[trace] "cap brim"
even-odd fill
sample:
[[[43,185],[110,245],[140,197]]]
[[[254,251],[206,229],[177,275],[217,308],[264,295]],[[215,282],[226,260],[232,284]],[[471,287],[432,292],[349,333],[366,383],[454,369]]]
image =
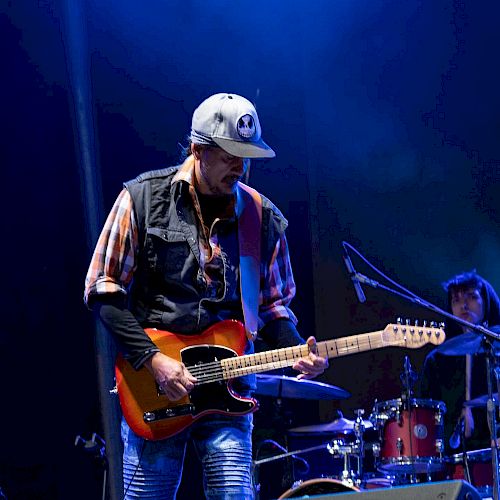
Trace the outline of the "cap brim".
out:
[[[275,152],[263,141],[261,139],[257,142],[245,142],[213,137],[213,141],[219,146],[231,155],[244,158],[272,158],[276,156]]]

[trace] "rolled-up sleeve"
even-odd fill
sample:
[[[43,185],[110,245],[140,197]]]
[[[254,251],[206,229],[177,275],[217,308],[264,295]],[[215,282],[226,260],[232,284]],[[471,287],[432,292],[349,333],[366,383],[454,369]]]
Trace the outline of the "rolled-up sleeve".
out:
[[[94,296],[111,293],[118,293],[126,295],[128,287],[132,279],[136,264],[136,259],[138,244],[138,234],[131,197],[127,190],[123,189],[119,195],[107,219],[95,248],[85,280],[84,302],[90,307]]]
[[[291,320],[295,325],[298,321],[290,308],[290,303],[295,295],[296,291],[286,237],[283,233],[277,242],[271,258],[263,277],[263,284],[261,288],[260,304],[259,309],[259,326],[261,327],[271,321],[277,319],[283,318]]]

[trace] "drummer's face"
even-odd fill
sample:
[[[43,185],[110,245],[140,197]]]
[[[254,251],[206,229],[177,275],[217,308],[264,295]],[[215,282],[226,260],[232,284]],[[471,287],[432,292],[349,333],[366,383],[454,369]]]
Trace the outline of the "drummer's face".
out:
[[[452,293],[451,306],[453,315],[465,320],[471,323],[476,324],[482,323],[484,318],[484,306],[482,297],[479,289],[475,288],[470,288],[463,290],[457,290]]]

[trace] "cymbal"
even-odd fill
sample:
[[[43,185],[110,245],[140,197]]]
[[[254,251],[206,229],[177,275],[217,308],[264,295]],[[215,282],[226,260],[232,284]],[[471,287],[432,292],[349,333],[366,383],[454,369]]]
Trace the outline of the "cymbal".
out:
[[[467,332],[447,340],[436,348],[436,351],[444,355],[455,356],[470,354],[484,353],[485,350],[482,344],[483,336],[474,332]],[[500,354],[500,341],[494,341],[494,350],[496,356]]]
[[[272,375],[259,375],[256,376],[257,382],[256,394],[271,396],[282,398],[295,398],[324,400],[337,399],[345,399],[351,396],[349,392],[339,387],[320,382],[303,379],[299,379],[292,377]]]
[[[329,423],[314,425],[305,426],[289,429],[290,432],[299,433],[348,433],[353,432],[354,428],[355,421],[346,419],[342,417]],[[363,420],[363,424],[365,429],[372,428],[373,424],[368,420]]]
[[[486,406],[488,399],[488,394],[484,394],[486,395],[483,395],[467,401],[464,401],[464,406],[475,408],[475,407],[479,407]],[[493,398],[495,399],[495,405],[499,405],[499,401],[498,394],[493,394]]]

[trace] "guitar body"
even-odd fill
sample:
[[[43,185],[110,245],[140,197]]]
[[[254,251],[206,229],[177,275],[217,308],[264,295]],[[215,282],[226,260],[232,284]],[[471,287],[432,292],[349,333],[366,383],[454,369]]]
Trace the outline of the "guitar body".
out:
[[[193,389],[189,395],[177,401],[171,401],[160,391],[157,383],[147,369],[134,370],[128,361],[119,355],[115,368],[117,387],[121,406],[125,419],[135,433],[148,440],[159,440],[175,435],[203,416],[212,413],[222,413],[232,415],[241,415],[257,410],[256,399],[239,397],[231,388],[230,381],[224,380],[198,385]],[[240,322],[233,320],[225,320],[214,325],[199,335],[182,335],[154,329],[145,329],[148,335],[159,348],[162,353],[184,363],[188,368],[197,365],[203,365],[215,361],[243,355],[246,343],[245,329]]]

